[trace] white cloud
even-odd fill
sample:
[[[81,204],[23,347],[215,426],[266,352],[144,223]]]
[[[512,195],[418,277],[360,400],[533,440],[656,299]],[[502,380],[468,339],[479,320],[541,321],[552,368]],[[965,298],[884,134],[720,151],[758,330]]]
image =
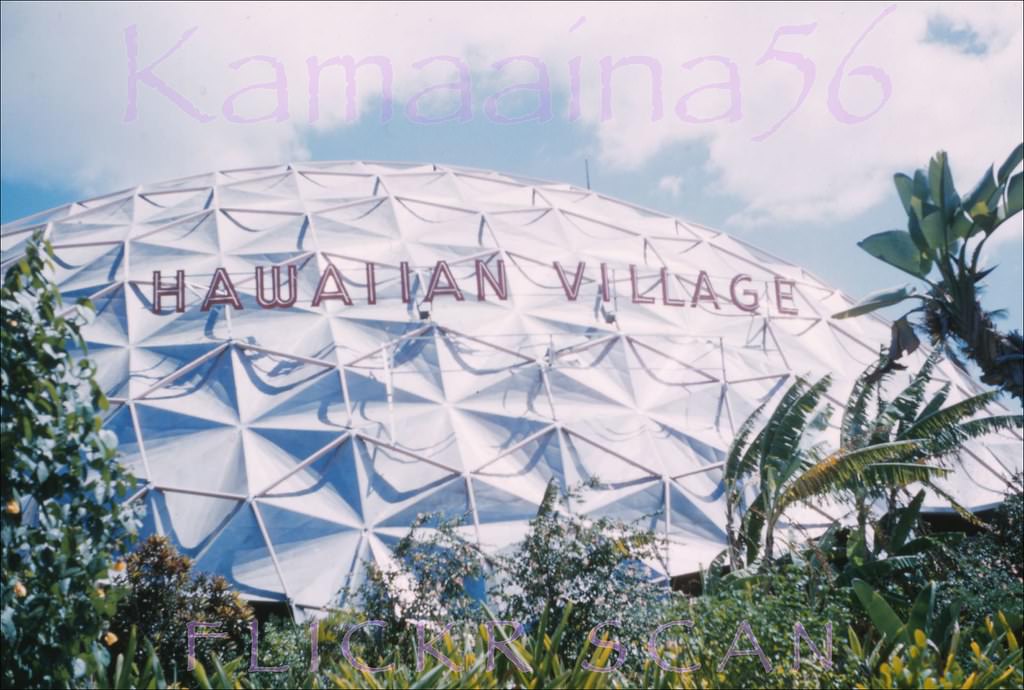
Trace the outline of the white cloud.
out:
[[[851,53],[839,92],[843,107],[858,114],[877,106],[881,92],[873,78],[852,72],[864,65],[876,65],[891,81],[891,97],[875,116],[860,124],[842,124],[828,106],[829,86],[842,59],[888,4],[626,4],[620,5],[334,4],[118,4],[99,5],[2,5],[2,169],[4,177],[32,177],[74,185],[85,193],[219,168],[265,164],[308,156],[307,133],[346,126],[344,88],[338,66],[323,72],[320,120],[310,126],[307,58],[385,56],[394,67],[395,118],[404,117],[405,102],[422,87],[449,79],[453,68],[439,62],[418,70],[411,65],[431,55],[459,56],[472,67],[474,92],[486,95],[516,79],[534,80],[536,70],[524,63],[512,64],[498,77],[491,65],[506,56],[533,55],[545,61],[553,90],[564,96],[570,85],[569,60],[581,57],[582,113],[577,123],[593,135],[604,166],[634,171],[677,142],[700,140],[708,145],[704,187],[738,198],[743,208],[729,220],[735,226],[809,222],[824,224],[853,217],[891,195],[891,172],[923,165],[939,145],[948,149],[960,186],[967,189],[993,158],[1002,158],[1022,137],[1022,4],[905,4],[888,13]],[[254,54],[278,59],[287,76],[289,118],[281,123],[235,124],[225,121],[221,107],[230,93],[274,76],[267,62],[251,62],[233,70],[229,64]],[[137,25],[141,66],[149,65],[193,27],[197,31],[155,71],[215,121],[198,123],[148,86],[139,85],[139,119],[123,122],[129,83],[124,30]],[[734,121],[699,124],[679,121],[675,109],[681,94],[726,77],[722,62],[706,61],[688,70],[682,64],[712,54],[734,62],[739,79],[741,116]],[[802,106],[776,133],[763,141],[752,141],[794,106],[802,78],[795,66],[776,60],[757,65],[779,27],[813,24],[811,34],[781,36],[776,49],[805,55],[814,64],[815,80]],[[601,121],[600,59],[647,55],[661,62],[663,85],[662,118],[652,123],[650,81],[644,65],[623,66],[613,73],[612,118]],[[926,40],[929,19],[940,15],[949,26],[972,31],[986,48],[981,55],[962,52],[957,46]],[[377,73],[369,66],[360,71],[358,99],[363,118],[379,118]],[[689,101],[692,114],[707,117],[729,106],[725,91],[704,90]],[[273,110],[273,94],[266,90],[238,98],[239,110],[249,114]],[[667,175],[658,186],[675,194],[674,175]],[[554,118],[566,118],[556,98]],[[582,14],[587,21],[570,32]]]
[[[667,192],[673,197],[677,197],[680,193],[683,180],[681,176],[677,175],[668,175],[660,178],[657,186],[659,190]]]

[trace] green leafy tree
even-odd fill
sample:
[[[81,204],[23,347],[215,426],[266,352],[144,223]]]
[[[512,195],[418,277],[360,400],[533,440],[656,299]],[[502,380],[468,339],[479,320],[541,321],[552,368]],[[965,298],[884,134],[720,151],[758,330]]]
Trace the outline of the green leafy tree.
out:
[[[413,621],[426,621],[442,628],[449,622],[463,622],[469,624],[484,617],[481,601],[468,590],[473,581],[482,582],[489,562],[476,545],[461,537],[458,531],[463,518],[447,519],[438,514],[425,513],[418,515],[408,533],[396,543],[392,551],[393,561],[383,566],[372,561],[365,562],[366,578],[354,593],[354,597],[367,619],[383,621],[385,625],[362,637],[371,640],[362,647],[367,659],[385,659],[397,649],[405,663],[414,663],[408,643],[410,635],[414,635]]]
[[[556,481],[551,482],[525,538],[504,555],[487,557],[456,532],[457,523],[423,515],[393,550],[394,564],[388,568],[367,562],[367,579],[357,592],[362,615],[386,623],[364,647],[368,659],[400,658],[411,664],[411,620],[427,620],[442,627],[449,622],[465,622],[471,625],[452,628],[451,637],[467,641],[479,634],[473,625],[492,616],[521,623],[541,643],[546,633],[555,652],[574,664],[582,642],[594,626],[616,620],[602,632],[621,640],[632,662],[642,661],[650,622],[658,619],[673,596],[665,581],[654,578],[647,563],[659,561],[664,544],[651,531],[605,518],[587,519],[559,510],[559,499],[569,495],[582,499],[580,488],[563,495]],[[473,596],[466,588],[472,580],[482,585],[485,577],[489,587]],[[533,648],[534,657],[542,655],[542,647]],[[429,522],[430,530],[420,529]]]
[[[0,409],[0,448],[2,452],[2,585],[0,625],[2,632],[3,683],[5,687],[42,687],[73,684],[91,668],[104,667],[109,657],[101,637],[110,644],[113,635],[106,635],[106,620],[115,604],[101,584],[137,529],[136,508],[123,502],[135,480],[115,461],[116,437],[102,429],[100,413],[108,404],[94,379],[94,365],[86,359],[75,360],[67,351],[70,342],[85,350],[79,331],[92,309],[86,301],[65,313],[58,291],[49,278],[51,251],[38,235],[26,245],[26,255],[6,273],[0,297],[2,308],[2,405]]]
[[[918,169],[913,177],[900,173],[893,178],[907,217],[907,230],[893,229],[871,235],[858,243],[866,252],[924,282],[927,288],[922,294],[912,284],[871,294],[852,308],[836,314],[834,318],[850,318],[912,299],[921,304],[893,323],[886,370],[899,367],[896,360],[919,345],[908,316],[921,314],[917,323],[937,345],[952,342],[962,354],[980,366],[982,382],[1008,391],[1019,400],[1024,402],[1024,337],[1018,332],[1002,333],[992,321],[999,313],[984,311],[978,299],[983,279],[994,269],[979,266],[982,249],[1000,226],[1024,208],[1024,173],[1012,174],[1024,158],[1024,144],[1018,145],[997,171],[991,165],[970,194],[961,198],[956,191],[946,153],[940,150],[931,160],[927,171]]]
[[[961,624],[966,634],[978,634],[986,618],[995,616],[1001,611],[1019,635],[1024,629],[1024,543],[1024,495],[1019,474],[1005,499],[988,521],[990,529],[979,531],[953,543],[929,551],[920,569],[943,584],[938,591],[938,599],[944,606],[959,600],[961,604]]]
[[[651,621],[658,621],[675,596],[665,582],[653,578],[648,563],[663,562],[664,541],[650,530],[604,517],[589,519],[557,509],[562,494],[556,481],[552,480],[525,539],[502,560],[501,569],[492,592],[504,618],[522,622],[540,638],[544,633],[556,640],[556,649],[571,662],[576,662],[580,643],[595,626],[616,620],[616,625],[603,628],[602,632],[620,640],[632,664],[638,664],[644,657]],[[567,494],[582,500],[582,487]]]

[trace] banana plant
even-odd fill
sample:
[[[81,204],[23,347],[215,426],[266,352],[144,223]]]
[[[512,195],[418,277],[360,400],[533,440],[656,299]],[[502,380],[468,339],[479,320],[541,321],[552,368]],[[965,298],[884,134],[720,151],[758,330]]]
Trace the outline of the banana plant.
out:
[[[831,384],[831,377],[825,376],[813,385],[799,377],[785,392],[766,422],[753,439],[748,443],[766,403],[757,408],[741,425],[728,452],[723,474],[726,503],[726,528],[731,571],[738,571],[741,556],[740,551],[748,526],[748,516],[752,510],[759,510],[761,515],[757,531],[759,536],[771,506],[763,505],[775,496],[780,470],[785,474],[784,479],[794,471],[805,468],[810,464],[808,451],[800,445],[808,428],[817,421],[820,427],[820,415],[815,419],[814,414],[820,400]],[[743,516],[742,526],[738,528],[736,523],[745,484],[755,473],[759,474],[762,491]],[[755,561],[760,538],[747,542],[747,562]]]
[[[738,571],[741,546],[745,546],[747,567],[760,558],[767,562],[774,557],[774,531],[786,510],[796,504],[835,492],[858,480],[869,467],[878,480],[901,485],[930,478],[944,470],[929,465],[899,461],[917,450],[919,443],[915,440],[901,440],[827,452],[822,444],[808,444],[805,439],[810,431],[823,429],[832,413],[831,406],[820,404],[831,383],[830,375],[812,383],[799,377],[783,395],[770,417],[753,439],[748,443],[763,406],[753,413],[742,425],[728,452],[723,474],[726,500],[728,547],[731,569]],[[756,475],[757,493],[742,516],[739,526],[735,524],[745,486]]]
[[[888,538],[884,552],[868,548],[863,530],[855,528],[844,529],[837,522],[819,538],[804,555],[798,555],[799,560],[807,560],[813,572],[828,572],[830,582],[836,586],[849,586],[854,579],[879,581],[894,573],[907,570],[920,565],[930,550],[955,544],[963,539],[964,534],[955,532],[932,535],[916,535],[915,529],[919,523],[921,505],[926,495],[925,491],[921,489],[907,507],[896,510],[893,521],[895,526]],[[840,548],[839,537],[844,531],[846,535],[845,562],[838,558]],[[842,567],[837,567],[836,563],[842,563]]]
[[[941,464],[957,455],[967,442],[997,431],[1019,428],[1024,424],[1022,415],[987,415],[981,414],[1000,394],[995,390],[967,398],[955,404],[946,405],[951,386],[947,382],[930,396],[927,392],[940,352],[935,350],[902,390],[890,400],[883,399],[883,385],[889,372],[878,374],[885,366],[885,358],[866,370],[855,383],[848,398],[840,426],[840,446],[850,450],[887,442],[915,440],[918,444],[901,462],[919,464],[932,462]],[[866,549],[871,505],[880,500],[889,500],[889,523],[895,524],[895,530],[887,536],[884,530],[875,530],[873,555],[877,556],[884,549],[891,555],[910,555],[908,548],[923,546],[934,538],[922,538],[907,545],[908,530],[916,523],[924,493],[919,494],[906,510],[896,511],[896,495],[902,488],[869,466],[858,480],[845,487],[855,506],[858,524],[850,539],[851,561],[860,565],[869,558]],[[925,482],[932,492],[942,497],[966,520],[977,524],[977,519],[942,489],[926,478]]]
[[[877,377],[876,372],[884,366],[884,358],[864,371],[855,383],[847,400],[840,424],[840,448],[848,451],[897,441],[915,441],[914,447],[898,460],[900,465],[935,466],[939,475],[968,441],[995,431],[1022,427],[1024,420],[1021,415],[978,416],[999,394],[993,390],[947,406],[949,383],[927,395],[939,353],[934,350],[906,386],[890,399],[883,397],[883,385],[888,373]],[[877,581],[895,572],[909,569],[921,564],[928,551],[950,545],[964,538],[962,533],[926,535],[919,532],[920,513],[926,493],[923,488],[902,508],[897,498],[906,491],[907,483],[878,467],[868,465],[859,475],[835,489],[839,498],[853,503],[857,522],[847,530],[830,529],[820,538],[807,556],[816,571],[825,568],[839,585],[846,585],[855,578]],[[934,494],[945,499],[965,520],[980,525],[979,520],[927,476],[906,475],[905,479],[918,481]],[[840,531],[846,532],[846,559],[837,571],[827,554],[835,554]],[[880,520],[872,514],[873,507],[885,501],[889,507]]]
[[[927,171],[918,169],[912,177],[899,172],[893,179],[907,217],[907,230],[893,229],[871,235],[857,244],[869,254],[925,283],[923,291],[913,284],[872,293],[854,306],[832,316],[839,319],[857,316],[914,299],[920,303],[893,323],[885,370],[903,368],[896,360],[920,345],[913,326],[925,331],[934,343],[955,354],[950,342],[982,370],[982,382],[1008,391],[1019,400],[1024,401],[1024,337],[1018,332],[1003,333],[993,324],[998,312],[985,312],[977,298],[984,278],[994,269],[979,266],[983,247],[999,227],[1024,208],[1024,173],[1013,174],[1024,158],[1024,144],[1018,145],[997,170],[991,165],[973,190],[963,198],[956,192],[947,154],[941,150],[931,158]],[[921,314],[913,325],[908,318],[915,314]]]
[[[934,351],[906,386],[890,400],[883,398],[885,358],[863,372],[851,390],[840,423],[840,445],[828,453],[822,445],[804,442],[810,431],[824,427],[832,408],[819,406],[832,381],[827,375],[814,384],[798,378],[786,391],[760,430],[755,434],[764,403],[741,424],[727,455],[723,473],[728,543],[725,556],[714,561],[707,574],[712,585],[728,561],[731,573],[740,571],[744,546],[748,566],[761,555],[767,560],[773,557],[775,526],[789,506],[828,494],[853,500],[858,522],[848,542],[848,559],[854,567],[845,577],[877,575],[914,565],[914,558],[937,540],[931,536],[908,540],[925,494],[920,494],[905,513],[897,513],[897,497],[909,484],[923,484],[946,501],[967,520],[977,523],[977,519],[932,480],[949,473],[944,462],[956,456],[967,442],[996,431],[1020,428],[1024,423],[1022,415],[978,415],[998,397],[998,391],[990,391],[947,405],[950,389],[948,382],[929,396],[929,386],[939,353]],[[895,532],[887,536],[876,531],[872,554],[867,551],[870,508],[882,499],[888,500],[890,521],[896,520]],[[740,518],[744,489],[756,476],[758,492]],[[888,559],[878,558],[884,547]]]

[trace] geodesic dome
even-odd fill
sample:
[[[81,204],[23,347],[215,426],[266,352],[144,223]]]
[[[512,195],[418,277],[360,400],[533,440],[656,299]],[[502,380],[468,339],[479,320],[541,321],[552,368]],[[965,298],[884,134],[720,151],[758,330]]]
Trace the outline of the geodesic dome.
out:
[[[603,483],[568,509],[638,522],[668,537],[667,574],[691,572],[710,562],[726,545],[720,467],[734,431],[755,406],[787,387],[794,375],[835,375],[830,401],[840,408],[854,380],[888,340],[888,324],[872,316],[836,322],[829,317],[852,302],[808,272],[723,233],[566,185],[456,167],[341,161],[225,171],[139,187],[62,207],[3,226],[3,267],[9,267],[34,229],[43,228],[59,259],[55,277],[66,300],[89,296],[98,317],[82,331],[112,405],[105,424],[118,436],[120,455],[143,485],[135,499],[147,505],[146,531],[165,534],[202,569],[224,575],[250,599],[286,600],[299,608],[331,605],[340,589],[358,582],[364,560],[388,561],[391,546],[424,511],[467,516],[463,533],[487,550],[500,550],[522,538],[551,478],[568,488],[596,477]],[[996,501],[1022,463],[1019,435],[1006,434],[972,446],[946,488],[963,503],[975,506]],[[788,512],[790,522],[813,531],[840,515],[834,506],[823,504]],[[952,383],[951,402],[977,392],[976,385],[952,365],[941,363],[935,383]]]

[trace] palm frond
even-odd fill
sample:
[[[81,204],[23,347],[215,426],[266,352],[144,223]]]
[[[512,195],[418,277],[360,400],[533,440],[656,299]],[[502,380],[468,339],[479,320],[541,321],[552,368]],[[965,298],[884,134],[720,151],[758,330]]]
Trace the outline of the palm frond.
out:
[[[746,474],[751,473],[757,464],[752,461],[752,457],[745,453],[747,440],[754,428],[768,401],[765,401],[747,417],[740,427],[732,443],[725,463],[723,479],[727,484],[736,485]]]
[[[757,496],[743,516],[741,528],[741,535],[746,545],[746,561],[748,565],[756,561],[760,550],[760,539],[766,520],[766,508],[762,493]]]
[[[777,486],[786,486],[794,477],[798,477],[815,466],[829,455],[824,449],[824,444],[817,444],[811,448],[815,449],[813,453],[808,449],[798,448],[790,458],[785,459],[784,463],[779,463],[777,470]],[[776,471],[775,466],[771,470]]]
[[[1024,426],[1024,415],[1017,414],[1015,415],[999,415],[980,418],[965,422],[956,426],[958,433],[962,435],[965,440],[971,440],[994,432],[1018,429]]]
[[[867,577],[877,578],[887,576],[900,571],[906,570],[920,566],[925,558],[921,555],[902,555],[898,556],[892,556],[865,564],[856,569],[851,575],[862,578]]]
[[[811,467],[826,458],[830,453],[830,444],[826,441],[821,441],[808,447],[804,453],[806,461]]]
[[[951,386],[951,382],[946,382],[934,396],[920,413],[915,421],[919,421],[939,410],[945,402],[948,397]]]
[[[927,386],[931,379],[931,375],[939,355],[938,350],[933,350],[920,369],[913,377],[911,381],[895,398],[881,406],[875,422],[875,427],[872,433],[872,437],[875,442],[884,442],[892,438],[892,430],[896,427],[905,428],[913,422],[924,398]]]
[[[927,482],[932,479],[947,476],[951,470],[937,465],[918,462],[893,462],[889,463],[878,463],[866,467],[863,473],[863,483],[876,487],[883,487],[889,489],[902,487],[919,482]]]
[[[958,515],[974,526],[982,528],[988,528],[987,524],[979,518],[971,511],[959,503],[955,498],[932,482],[928,482],[928,488],[945,500]]]
[[[966,442],[1000,431],[1008,431],[1020,428],[1024,422],[1024,415],[999,415],[998,416],[982,417],[959,424],[955,424],[943,427],[940,431],[928,437],[925,441],[923,449],[928,456],[937,457],[954,455]]]
[[[833,454],[804,473],[789,485],[778,502],[780,510],[796,502],[831,492],[849,486],[852,481],[861,477],[865,468],[873,464],[905,458],[917,449],[918,441],[899,441],[874,445],[850,451],[840,451]]]
[[[875,372],[883,365],[881,361],[866,369],[856,380],[848,398],[840,424],[840,447],[852,447],[858,443],[856,439],[860,438],[864,433],[869,421],[868,407],[875,388],[880,385],[881,380],[875,376]]]
[[[750,447],[747,452],[752,458],[761,457],[766,457],[774,443],[774,438],[783,420],[792,406],[798,401],[808,388],[808,382],[801,377],[796,377],[795,381],[788,388]],[[750,462],[746,457],[745,461]]]
[[[960,423],[964,420],[969,418],[996,400],[1001,393],[997,390],[993,390],[969,398],[939,410],[921,418],[903,432],[902,436],[910,438],[926,438],[939,433],[945,428]]]
[[[785,462],[797,452],[802,438],[821,399],[830,387],[832,380],[830,375],[826,375],[803,391],[785,412],[775,428],[770,441],[765,459],[775,460],[779,464]]]

